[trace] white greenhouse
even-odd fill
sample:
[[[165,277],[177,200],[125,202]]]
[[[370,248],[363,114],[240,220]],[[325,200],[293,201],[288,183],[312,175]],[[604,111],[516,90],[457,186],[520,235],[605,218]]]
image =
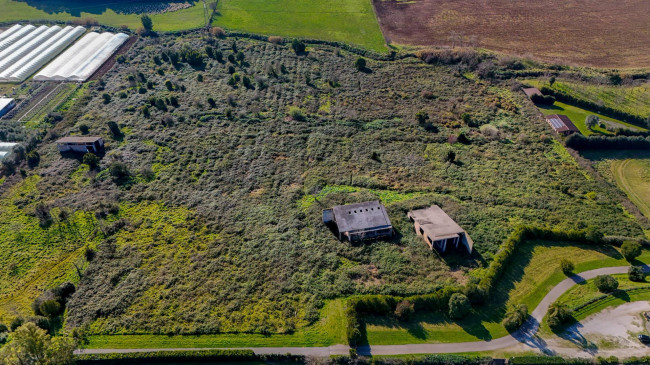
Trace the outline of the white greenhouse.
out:
[[[34,80],[39,81],[72,81],[81,82],[85,81],[97,71],[122,45],[128,39],[128,35],[121,33],[116,34],[108,33],[99,34],[92,31],[85,36],[63,53],[37,74],[35,75]]]
[[[0,42],[0,50],[4,50],[37,28],[32,25],[28,25],[21,28],[1,41]]]
[[[15,145],[16,147],[17,143],[1,142],[0,143],[0,161],[12,152],[14,147]]]
[[[0,34],[0,82],[22,82],[69,46],[87,30],[80,26],[74,28],[70,26],[62,28],[58,26],[48,27],[44,26],[37,28],[30,25],[24,26],[16,25]]]
[[[0,41],[4,40],[4,39],[13,34],[17,31],[23,27],[19,24],[17,24],[15,25],[1,33],[0,34]]]

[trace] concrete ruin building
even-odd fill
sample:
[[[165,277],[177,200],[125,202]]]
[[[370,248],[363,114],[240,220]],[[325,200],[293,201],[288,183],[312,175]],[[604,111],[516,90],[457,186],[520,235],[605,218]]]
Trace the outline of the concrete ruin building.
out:
[[[93,137],[71,136],[62,138],[56,141],[59,152],[64,153],[90,153],[99,154],[104,151],[104,140],[100,137]]]
[[[378,201],[370,201],[368,202],[335,206],[331,209],[327,209],[323,211],[323,222],[328,225],[332,225],[337,229],[339,240],[346,238],[351,242],[387,237],[393,236],[393,229],[385,207]]]
[[[414,224],[415,229],[418,235],[422,236],[431,249],[435,249],[440,253],[446,253],[450,248],[463,250],[471,255],[473,248],[473,241],[464,229],[463,229],[436,204],[427,208],[410,211],[407,215]]]

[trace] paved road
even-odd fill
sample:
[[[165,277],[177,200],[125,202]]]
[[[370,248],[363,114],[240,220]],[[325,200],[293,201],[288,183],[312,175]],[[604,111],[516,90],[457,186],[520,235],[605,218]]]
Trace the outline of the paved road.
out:
[[[545,344],[537,338],[536,334],[540,323],[547,312],[550,305],[554,302],[564,293],[578,283],[594,278],[599,275],[627,273],[629,266],[621,266],[596,269],[573,275],[556,285],[541,301],[531,314],[529,319],[517,332],[494,340],[456,343],[420,344],[363,346],[356,349],[359,355],[390,355],[413,354],[448,353],[490,351],[510,347],[522,343],[531,348],[542,348]],[[257,354],[284,354],[289,353],[299,355],[316,356],[344,355],[349,353],[349,347],[345,345],[335,345],[327,347],[276,347],[240,348],[253,350]],[[206,350],[206,349],[170,348],[162,349],[90,349],[78,350],[77,353],[114,353],[137,352],[172,351],[189,350]],[[644,270],[650,273],[650,267],[645,266]]]

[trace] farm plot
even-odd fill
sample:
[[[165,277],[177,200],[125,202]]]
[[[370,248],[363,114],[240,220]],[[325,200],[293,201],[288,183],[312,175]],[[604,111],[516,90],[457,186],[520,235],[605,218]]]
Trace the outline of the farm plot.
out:
[[[218,3],[219,14],[214,18],[214,25],[222,26],[226,28],[263,34],[328,40],[349,43],[382,52],[387,50],[370,2],[366,0],[347,0],[343,1],[331,0],[305,1],[297,0],[223,0]]]
[[[650,50],[647,46],[650,39],[650,13],[646,0],[627,0],[608,2],[570,0],[563,2],[552,0],[545,0],[534,2],[518,0],[500,0],[479,2],[469,1],[445,1],[423,0],[415,1],[373,0],[382,29],[389,43],[430,46],[435,45],[458,45],[462,42],[498,51],[543,59],[547,61],[606,67],[631,67],[647,65],[650,61]]]

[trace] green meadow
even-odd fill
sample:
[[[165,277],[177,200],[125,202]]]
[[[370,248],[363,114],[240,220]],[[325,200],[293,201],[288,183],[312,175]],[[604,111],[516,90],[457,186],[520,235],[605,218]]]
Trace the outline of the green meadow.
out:
[[[223,0],[218,2],[218,12],[213,21],[213,25],[231,29],[274,36],[295,37],[318,39],[347,43],[384,53],[387,49],[370,0],[317,0],[313,1],[291,0]]]

